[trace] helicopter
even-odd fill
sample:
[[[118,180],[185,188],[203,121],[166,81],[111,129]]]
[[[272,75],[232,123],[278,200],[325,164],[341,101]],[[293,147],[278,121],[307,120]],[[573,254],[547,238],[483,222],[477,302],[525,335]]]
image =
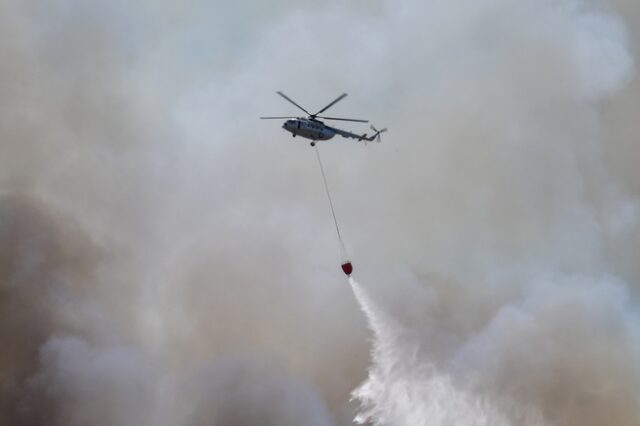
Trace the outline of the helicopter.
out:
[[[358,141],[370,142],[376,140],[381,143],[380,134],[388,130],[385,128],[378,131],[374,126],[370,126],[374,133],[371,137],[365,133],[361,135],[329,126],[318,119],[333,120],[368,123],[368,120],[353,119],[321,116],[319,115],[346,97],[346,93],[342,94],[326,106],[314,114],[310,113],[282,92],[275,92],[307,114],[307,117],[282,116],[283,117],[260,117],[260,119],[289,119],[281,126],[287,131],[291,133],[293,137],[300,136],[304,138],[312,140],[310,146],[315,146],[316,141],[322,141],[332,139],[335,135],[339,135],[345,138],[352,138]]]

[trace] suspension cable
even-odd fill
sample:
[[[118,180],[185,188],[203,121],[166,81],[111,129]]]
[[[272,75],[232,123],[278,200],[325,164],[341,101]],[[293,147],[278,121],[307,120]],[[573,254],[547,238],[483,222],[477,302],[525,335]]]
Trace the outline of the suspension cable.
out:
[[[346,252],[343,240],[340,231],[333,204],[328,185],[326,177],[321,159],[319,152],[318,147],[314,145],[318,161],[322,175],[325,189],[329,202],[337,234],[344,255],[345,251]]]

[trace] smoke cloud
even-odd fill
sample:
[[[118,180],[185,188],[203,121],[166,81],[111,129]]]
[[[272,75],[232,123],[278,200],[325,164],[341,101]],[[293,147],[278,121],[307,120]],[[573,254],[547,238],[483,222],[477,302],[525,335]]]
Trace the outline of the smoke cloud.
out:
[[[1,425],[347,425],[356,420],[378,425],[517,425],[634,425],[640,423],[639,223],[638,122],[640,90],[634,63],[640,44],[640,8],[631,0],[514,1],[508,0],[329,2],[162,2],[0,0],[0,416]],[[346,285],[339,267],[340,255],[314,154],[304,140],[287,138],[276,122],[258,121],[260,115],[298,114],[273,91],[282,90],[306,108],[320,108],[344,90],[351,95],[331,109],[331,115],[364,118],[389,129],[382,144],[367,145],[337,139],[319,145],[344,235],[360,284]]]

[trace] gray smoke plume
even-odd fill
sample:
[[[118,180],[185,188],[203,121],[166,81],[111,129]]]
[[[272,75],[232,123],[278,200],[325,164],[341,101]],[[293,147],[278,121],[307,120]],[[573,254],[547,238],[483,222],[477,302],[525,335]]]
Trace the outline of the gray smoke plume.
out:
[[[438,39],[436,50],[449,43],[440,63],[426,67],[447,70],[425,107],[430,113],[422,121],[423,146],[412,147],[413,167],[386,169],[419,207],[415,216],[405,216],[394,232],[414,267],[402,280],[384,276],[395,284],[386,296],[395,301],[372,309],[358,288],[376,336],[369,378],[353,395],[364,403],[360,419],[383,425],[430,424],[630,425],[640,423],[640,323],[633,294],[637,275],[630,254],[637,251],[638,209],[636,196],[614,176],[604,152],[625,137],[612,129],[601,111],[630,81],[633,65],[623,22],[611,12],[583,2],[498,2],[484,1],[432,10],[427,22],[455,29],[455,38]],[[373,273],[363,283],[378,282]],[[421,186],[408,184],[411,179],[425,183]],[[389,212],[387,221],[398,213]]]
[[[637,141],[640,85],[633,68],[639,44],[640,9],[634,1],[510,0],[327,2],[162,2],[0,0],[0,424],[31,425],[347,425],[356,417],[377,424],[461,424],[630,425],[639,423],[638,222],[640,187]],[[367,325],[339,269],[339,251],[313,152],[300,138],[290,139],[275,122],[258,121],[260,115],[298,114],[273,91],[282,90],[307,108],[320,108],[344,90],[351,95],[331,110],[333,116],[363,117],[390,128],[383,143],[366,146],[336,139],[320,146],[341,225],[358,276],[374,336],[371,361]]]

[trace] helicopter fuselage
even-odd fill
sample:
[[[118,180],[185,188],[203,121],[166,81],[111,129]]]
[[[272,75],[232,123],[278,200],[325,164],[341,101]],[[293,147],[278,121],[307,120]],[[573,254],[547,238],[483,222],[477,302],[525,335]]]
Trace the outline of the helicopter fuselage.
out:
[[[334,137],[336,133],[334,130],[328,127],[318,120],[301,118],[287,120],[282,127],[293,135],[291,136],[298,136],[315,141],[318,140],[328,140]]]

